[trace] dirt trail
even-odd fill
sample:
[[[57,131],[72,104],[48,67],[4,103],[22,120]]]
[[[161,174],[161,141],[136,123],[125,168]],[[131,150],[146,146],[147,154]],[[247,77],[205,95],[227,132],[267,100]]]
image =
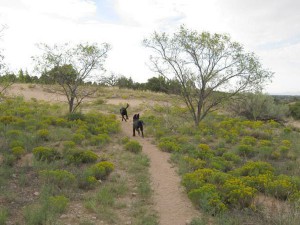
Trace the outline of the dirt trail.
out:
[[[185,192],[180,184],[180,179],[178,175],[175,170],[169,162],[170,157],[170,153],[161,152],[155,145],[151,144],[151,138],[143,138],[138,136],[132,137],[132,124],[129,120],[129,122],[123,122],[121,126],[124,133],[130,137],[136,140],[143,146],[143,152],[147,155],[150,160],[150,166],[149,170],[151,178],[152,188],[154,192],[154,198],[155,208],[157,211],[160,218],[160,225],[184,225],[191,221],[193,217],[199,216],[198,212],[192,205]]]

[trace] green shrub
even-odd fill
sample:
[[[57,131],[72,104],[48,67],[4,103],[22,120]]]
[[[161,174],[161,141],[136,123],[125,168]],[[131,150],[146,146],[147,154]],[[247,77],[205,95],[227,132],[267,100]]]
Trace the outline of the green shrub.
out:
[[[94,189],[96,187],[97,183],[99,183],[96,178],[92,175],[90,175],[91,173],[92,172],[88,171],[83,174],[83,175],[78,178],[78,184],[79,188],[87,190]]]
[[[66,158],[68,163],[71,164],[89,163],[92,163],[97,161],[98,157],[98,155],[92,151],[88,150],[70,150],[66,152],[65,155]]]
[[[232,179],[232,175],[229,174],[221,171],[214,171],[214,172],[209,175],[211,176],[207,176],[206,180],[210,183],[218,186],[218,187],[224,184],[226,180],[230,179],[231,177]]]
[[[197,189],[194,189],[188,193],[188,196],[194,204],[198,206],[205,211],[210,213],[214,215],[223,212],[227,210],[227,208],[225,204],[221,201],[221,198],[217,190],[215,185],[210,184],[206,184],[201,187]]]
[[[68,122],[65,118],[54,118],[54,119],[51,124],[56,126],[60,126],[63,127],[67,126]]]
[[[66,209],[67,206],[69,202],[69,199],[67,197],[60,195],[58,196],[53,196],[49,197],[48,202],[49,206],[51,211],[55,213],[63,213]]]
[[[121,139],[121,143],[124,144],[128,143],[130,140],[130,138],[126,136]]]
[[[212,174],[217,170],[210,169],[204,168],[206,169],[199,169],[191,173],[188,173],[183,176],[182,183],[186,188],[188,192],[192,190],[193,189],[197,189],[204,185],[207,182],[208,178],[212,176]]]
[[[290,177],[284,175],[280,175],[282,176],[279,176],[274,180],[268,183],[266,188],[266,192],[272,196],[282,200],[287,200],[289,196],[297,191],[297,189],[295,185],[292,181]]]
[[[22,147],[18,146],[13,148],[12,147],[12,151],[11,149],[13,155],[17,158],[15,159],[20,159],[25,153],[25,149]]]
[[[85,115],[79,112],[75,112],[67,114],[67,117],[66,115],[67,120],[72,121],[80,120],[84,121],[85,119]]]
[[[186,156],[184,157],[183,158],[184,162],[185,161],[187,169],[190,171],[194,171],[198,169],[204,168],[205,164],[206,166],[206,161],[200,159],[196,159],[191,157]]]
[[[178,144],[173,140],[171,139],[173,138],[163,137],[165,138],[161,138],[159,141],[158,147],[163,151],[166,152],[176,152],[180,150],[180,148]]]
[[[19,130],[8,130],[6,134],[9,138],[14,138],[18,137],[23,133]]]
[[[46,147],[40,146],[33,149],[33,154],[35,158],[36,159],[42,161],[46,161],[50,162],[61,158],[60,154],[57,150]]]
[[[254,146],[256,144],[257,140],[255,137],[250,136],[246,136],[242,138],[241,143],[245,145],[250,145]]]
[[[281,142],[282,146],[285,146],[289,148],[291,147],[291,141],[287,140],[282,140]]]
[[[214,153],[207,144],[200,144],[199,143],[198,148],[195,152],[193,152],[194,157],[196,158],[200,158],[204,160],[207,160],[213,157],[214,157],[215,154]]]
[[[110,140],[110,139],[109,135],[104,133],[105,134],[100,134],[92,136],[90,139],[90,144],[95,146],[99,145],[103,145],[109,142]]]
[[[42,130],[38,130],[37,133],[37,137],[42,140],[44,141],[48,141],[49,139],[50,132],[46,129],[40,129]]]
[[[102,179],[106,179],[106,178],[114,169],[114,164],[112,162],[104,161],[102,162],[100,162],[90,167],[88,170],[90,173],[90,175],[94,176],[97,180]]]
[[[130,141],[126,143],[124,147],[125,147],[126,150],[134,153],[138,153],[142,151],[142,147],[139,142],[138,142],[134,140],[130,140]]]
[[[0,122],[6,125],[10,124],[17,121],[17,117],[11,116],[1,116],[0,118]]]
[[[10,154],[4,154],[3,157],[3,164],[11,167],[14,165],[17,159],[14,155]]]
[[[25,206],[23,214],[24,214],[24,221],[26,225],[34,225],[47,224],[47,218],[49,215],[50,214],[47,208],[39,205],[31,205],[29,206]]]
[[[289,152],[290,148],[286,146],[279,146],[279,151],[281,156],[285,158],[287,157]]]
[[[237,147],[237,151],[240,156],[246,157],[250,157],[254,156],[255,152],[254,148],[253,147],[249,145],[242,144]]]
[[[272,146],[272,142],[269,140],[260,140],[258,144],[260,145],[258,146],[269,146],[267,147]]]
[[[84,135],[80,133],[75,133],[72,138],[72,140],[73,142],[78,144],[83,143],[81,142],[85,139],[85,135]]]
[[[280,159],[281,158],[281,154],[280,151],[276,150],[272,152],[271,155],[271,159],[276,160]]]
[[[299,120],[300,118],[300,102],[296,102],[296,103],[290,105],[289,108],[291,114],[294,119]]]
[[[240,168],[237,169],[233,171],[233,175],[234,174],[241,176],[257,176],[261,174],[273,174],[274,170],[275,170],[272,166],[272,165],[266,162],[258,161],[257,162],[249,161]]]
[[[283,129],[283,133],[286,134],[290,134],[292,132],[292,128],[290,127],[286,127]]]
[[[243,208],[248,207],[251,205],[257,191],[256,189],[245,185],[240,179],[236,178],[232,178],[228,180],[227,180],[222,187],[222,194],[225,201],[226,202],[232,207]]]
[[[288,196],[288,201],[291,202],[298,204],[299,204],[300,200],[300,191],[296,191],[294,192]]]
[[[65,141],[61,144],[63,144],[63,149],[66,150],[74,149],[76,145],[76,143],[72,141]]]
[[[246,176],[242,178],[242,181],[249,186],[256,189],[261,192],[264,193],[266,192],[266,188],[270,182],[274,179],[274,175],[270,173],[265,173],[267,174],[260,174],[256,176]]]
[[[67,189],[73,187],[76,181],[76,180],[75,176],[71,173],[65,170],[44,170],[40,171],[40,177],[44,183],[57,186],[60,189],[65,188]]]
[[[227,153],[227,149],[223,147],[217,147],[219,148],[215,149],[215,155],[217,156],[221,156],[226,153]]]
[[[19,139],[15,140],[12,140],[9,144],[9,146],[11,149],[15,147],[21,147],[25,148],[25,145],[23,140],[17,140]]]
[[[229,152],[225,153],[221,156],[224,158],[228,161],[231,161],[237,164],[241,162],[243,160],[240,158],[241,157],[233,153]]]
[[[222,157],[216,156],[217,157],[212,157],[209,161],[209,167],[222,171],[228,171],[233,169],[233,165],[232,161],[227,161],[226,159]]]

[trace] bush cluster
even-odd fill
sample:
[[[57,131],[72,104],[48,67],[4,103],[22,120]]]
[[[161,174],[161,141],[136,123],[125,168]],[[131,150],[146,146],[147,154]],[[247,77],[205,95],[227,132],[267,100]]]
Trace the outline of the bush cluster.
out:
[[[134,140],[131,140],[127,142],[124,146],[126,150],[134,153],[140,153],[142,151],[142,147],[139,142]]]
[[[65,156],[64,156],[69,164],[75,164],[88,163],[92,163],[97,161],[98,157],[98,155],[92,151],[90,150],[83,150],[82,150],[72,149],[65,151]]]
[[[59,152],[55,149],[49,148],[50,147],[38,146],[40,147],[35,147],[32,152],[35,158],[36,159],[42,161],[46,161],[50,162],[61,158],[61,156]]]

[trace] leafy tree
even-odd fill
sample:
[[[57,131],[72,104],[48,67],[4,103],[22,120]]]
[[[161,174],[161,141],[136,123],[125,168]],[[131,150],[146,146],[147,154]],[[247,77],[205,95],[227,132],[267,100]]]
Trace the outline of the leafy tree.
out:
[[[74,112],[79,106],[85,98],[92,95],[97,91],[96,87],[89,86],[87,89],[85,82],[96,81],[100,79],[99,71],[104,71],[103,63],[105,62],[108,52],[111,48],[109,44],[105,43],[100,46],[97,44],[79,44],[73,47],[66,43],[66,44],[59,46],[58,44],[51,47],[45,44],[38,45],[43,52],[41,56],[32,57],[36,64],[36,69],[41,72],[43,72],[44,77],[47,82],[58,84],[60,88],[55,90],[56,92],[64,94],[68,100],[69,112]],[[98,73],[92,73],[96,70],[99,70]],[[45,75],[45,71],[49,71],[49,73]]]
[[[155,55],[150,57],[154,71],[167,78],[171,76],[175,78],[180,83],[181,91],[181,95],[191,114],[196,125],[198,125],[203,118],[217,106],[225,100],[233,97],[238,93],[245,91],[252,91],[262,88],[263,84],[271,78],[273,74],[263,68],[257,57],[252,53],[246,53],[243,48],[239,43],[231,41],[230,37],[225,34],[211,34],[207,32],[198,33],[197,31],[189,30],[185,26],[181,26],[179,30],[171,36],[165,33],[159,33],[155,32],[150,38],[144,40],[144,46],[150,48],[154,51]]]
[[[293,118],[299,120],[300,118],[300,101],[299,101],[297,102],[296,102],[290,105],[289,108],[290,111]]]
[[[17,76],[18,76],[18,81],[22,83],[32,83],[33,81],[32,77],[29,75],[27,70],[26,69],[25,74],[22,69],[20,69]]]
[[[129,78],[128,78],[124,76],[120,76],[118,79],[117,83],[120,89],[121,88],[133,88],[134,84],[134,83],[131,77]]]
[[[9,72],[7,70],[7,66],[4,61],[4,56],[2,52],[2,49],[0,49],[0,95],[4,95],[3,94],[6,90],[9,87],[13,84],[15,79],[12,79],[15,77],[9,76],[5,76],[9,74]],[[2,25],[0,29],[0,38],[3,34],[3,32],[6,28],[6,26]]]
[[[149,78],[146,84],[146,88],[151,91],[158,92],[163,92],[167,93],[168,89],[168,85],[165,77],[161,76],[157,77],[155,77]]]
[[[110,75],[106,77],[102,77],[100,83],[107,86],[117,86],[118,84],[118,82],[119,76],[113,73],[110,74]]]
[[[248,93],[237,96],[231,100],[228,104],[230,110],[237,115],[244,116],[248,119],[253,120],[268,120],[272,119],[278,121],[282,121],[284,117],[288,114],[289,109],[286,104],[276,104],[274,99],[272,96],[268,95],[259,92],[257,93]]]

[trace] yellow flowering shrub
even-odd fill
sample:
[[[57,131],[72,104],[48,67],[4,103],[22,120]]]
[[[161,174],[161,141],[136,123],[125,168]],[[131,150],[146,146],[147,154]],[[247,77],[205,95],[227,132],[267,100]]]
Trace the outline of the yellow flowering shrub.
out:
[[[197,149],[193,152],[195,158],[199,158],[205,160],[212,158],[214,155],[214,150],[213,152],[207,144],[199,144]]]
[[[271,173],[268,173],[264,174],[260,174],[256,176],[248,176],[242,177],[243,182],[249,186],[254,188],[263,193],[265,193],[266,189],[266,188],[270,182],[274,179],[274,175]]]
[[[247,186],[241,179],[237,178],[231,178],[225,182],[221,189],[224,200],[232,207],[243,208],[251,206],[253,200],[256,194],[257,190],[254,188]]]
[[[50,162],[54,160],[60,159],[61,157],[60,153],[55,149],[53,149],[48,147],[38,146],[40,147],[35,147],[32,152],[35,158],[36,159],[42,161],[46,161]]]
[[[241,176],[257,176],[261,174],[273,174],[273,173],[275,170],[272,165],[266,162],[260,161],[255,161],[257,162],[251,161],[249,161],[246,163],[241,167],[232,171],[233,174]]]
[[[250,136],[246,136],[242,138],[241,143],[245,145],[249,145],[254,146],[256,144],[257,140],[255,137]]]
[[[266,192],[270,195],[283,200],[287,200],[290,195],[298,191],[295,185],[292,181],[290,177],[284,175],[280,175],[274,180],[268,183],[268,184],[266,187]]]
[[[184,156],[183,159],[186,164],[186,168],[187,167],[189,171],[194,171],[198,169],[204,168],[205,164],[206,166],[206,161],[199,159],[191,158],[193,157]]]
[[[183,176],[182,183],[186,188],[188,192],[194,189],[200,188],[202,186],[207,182],[208,177],[210,177],[212,173],[216,170],[204,168],[206,169],[199,169],[191,173],[188,173]]]
[[[195,205],[207,212],[213,215],[226,211],[227,209],[226,205],[223,203],[215,185],[210,184],[206,184],[201,187],[197,189],[194,189],[188,193],[188,196]]]
[[[50,196],[48,200],[49,208],[52,211],[56,213],[63,213],[66,209],[68,205],[69,201],[70,200],[66,197],[62,195],[58,195],[60,196]]]
[[[20,159],[26,152],[24,148],[20,146],[16,146],[18,147],[13,147],[11,151],[12,151],[12,154],[17,158],[15,159]]]

